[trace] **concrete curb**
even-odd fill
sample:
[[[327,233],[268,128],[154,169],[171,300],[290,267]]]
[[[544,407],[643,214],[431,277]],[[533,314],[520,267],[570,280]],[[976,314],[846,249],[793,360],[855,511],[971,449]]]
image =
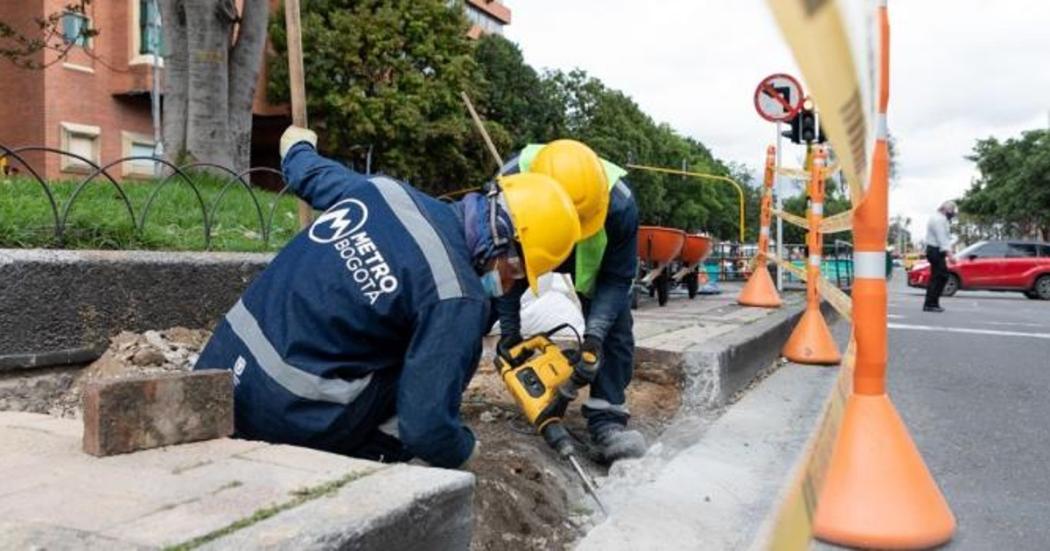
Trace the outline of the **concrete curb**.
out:
[[[458,471],[397,465],[383,470],[346,486],[334,495],[320,497],[201,547],[208,550],[249,549],[325,550],[390,550],[469,549],[472,534],[474,475]]]
[[[678,352],[645,350],[647,361],[676,361],[686,374],[685,404],[693,409],[683,409],[643,459],[616,463],[600,492],[613,514],[582,540],[577,549],[722,549],[767,548],[787,499],[785,485],[798,476],[799,465],[809,457],[815,428],[824,422],[829,395],[839,382],[839,369],[788,364],[755,383],[754,378],[775,364],[782,348],[805,308],[796,302],[753,322]],[[751,389],[712,420],[710,412],[732,401],[730,397],[753,384]],[[839,317],[826,303],[821,307],[830,324]]]
[[[472,534],[474,475],[468,472],[404,465],[382,464],[299,447],[233,439],[218,439],[100,458],[80,453],[81,426],[77,421],[21,412],[0,412],[0,530],[0,549],[31,548],[80,549],[90,547],[129,549],[314,549],[469,549]]]
[[[138,331],[176,326],[209,327],[234,303],[253,278],[267,266],[272,254],[127,251],[93,251],[0,249],[0,333],[0,371],[16,369],[91,362],[103,352],[110,338],[122,330]]]
[[[855,344],[851,339],[834,385],[825,398],[802,451],[792,465],[791,472],[774,505],[764,519],[758,534],[749,548],[755,551],[764,550],[789,550],[815,547],[832,548],[836,547],[813,543],[813,523],[818,499],[845,409],[846,400],[852,392],[853,374],[856,358]]]
[[[729,333],[705,340],[682,351],[674,351],[639,346],[636,350],[636,361],[657,363],[682,371],[686,385],[682,393],[684,409],[715,409],[728,403],[734,395],[748,386],[762,370],[766,369],[781,356],[781,349],[805,310],[805,304],[788,304],[764,317]],[[824,301],[821,308],[829,325],[838,320],[838,313]]]

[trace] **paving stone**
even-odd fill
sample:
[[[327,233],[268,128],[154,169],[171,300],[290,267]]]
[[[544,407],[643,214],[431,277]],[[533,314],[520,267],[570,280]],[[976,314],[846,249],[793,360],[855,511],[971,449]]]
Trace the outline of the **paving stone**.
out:
[[[90,532],[40,523],[24,522],[10,522],[0,521],[0,533],[2,537],[0,548],[4,549],[21,550],[57,550],[94,549],[119,549],[123,551],[137,551],[144,548]]]
[[[695,325],[674,331],[659,334],[640,340],[636,343],[637,347],[656,349],[671,352],[683,352],[693,347],[734,330],[738,326],[727,324],[711,324],[703,326]]]
[[[62,527],[94,532],[111,525],[132,520],[142,514],[142,501],[130,497],[99,494],[73,490],[60,483],[34,487],[0,497],[0,517],[6,520],[48,524]]]
[[[236,454],[236,458],[319,473],[334,472],[339,472],[343,473],[368,470],[372,470],[376,467],[374,462],[361,460],[334,454],[321,454],[309,449],[293,446],[277,446],[269,445],[252,449],[248,451]]]
[[[468,472],[396,465],[347,485],[332,495],[319,497],[281,514],[238,531],[204,546],[202,550],[217,550],[255,548],[296,550],[361,549],[416,551],[439,549],[469,549],[473,519],[472,498],[474,476]]]
[[[98,456],[105,456],[175,444],[225,437],[233,434],[233,386],[230,372],[222,370],[157,375],[121,380],[102,380],[88,382],[83,390],[83,451]]]

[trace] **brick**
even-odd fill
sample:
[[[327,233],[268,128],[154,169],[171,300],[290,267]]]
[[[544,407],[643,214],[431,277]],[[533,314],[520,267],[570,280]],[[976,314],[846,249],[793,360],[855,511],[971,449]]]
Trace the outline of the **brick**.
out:
[[[233,387],[231,373],[222,369],[114,380],[92,381],[85,385],[83,393],[83,417],[84,423],[83,450],[91,455],[104,456],[195,441],[226,437],[233,433]]]

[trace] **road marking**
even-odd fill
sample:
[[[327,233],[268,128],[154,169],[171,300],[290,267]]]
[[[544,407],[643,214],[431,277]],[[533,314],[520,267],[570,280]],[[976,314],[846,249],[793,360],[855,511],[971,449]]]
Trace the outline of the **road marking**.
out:
[[[993,325],[1016,326],[1032,327],[1043,328],[1047,327],[1047,324],[1032,323],[1024,322],[1008,322],[989,321],[985,322],[980,322],[983,323]]]
[[[888,319],[899,319],[906,318],[906,316],[898,314],[887,314]]]
[[[1009,331],[990,330],[953,327],[938,327],[932,326],[889,323],[888,328],[893,329],[948,332],[989,335],[998,336],[1013,336],[1046,339],[1050,339],[1050,333],[1032,333]]]

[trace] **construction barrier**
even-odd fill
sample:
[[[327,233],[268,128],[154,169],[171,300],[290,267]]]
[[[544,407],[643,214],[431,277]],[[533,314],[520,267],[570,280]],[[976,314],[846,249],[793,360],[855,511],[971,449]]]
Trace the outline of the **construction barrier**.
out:
[[[813,158],[808,193],[809,197],[807,246],[809,251],[806,273],[807,291],[807,302],[805,311],[785,345],[782,352],[783,356],[789,360],[797,363],[819,365],[837,365],[841,360],[841,355],[820,308],[821,299],[818,280],[822,279],[821,274],[823,239],[819,230],[822,217],[825,194],[825,174],[824,169],[826,153],[822,147],[818,147]]]
[[[772,195],[775,172],[775,147],[768,146],[765,167],[763,194],[761,200],[759,237],[758,242],[758,251],[751,275],[738,296],[738,303],[747,306],[774,308],[780,307],[782,303],[781,299],[767,267],[767,262],[772,214]]]
[[[821,120],[840,159],[852,193],[856,275],[852,295],[856,360],[852,386],[817,501],[811,534],[820,539],[843,546],[892,549],[917,549],[938,546],[950,540],[955,530],[955,518],[886,392],[887,342],[887,304],[885,251],[888,228],[888,155],[886,113],[889,95],[889,25],[886,0],[878,0],[874,18],[878,29],[868,29],[864,22],[872,20],[870,1],[768,0],[769,4],[806,78],[813,98],[826,116]],[[877,72],[869,68],[871,60],[878,60]],[[876,115],[864,108],[873,103]],[[873,150],[870,166],[867,156]]]

